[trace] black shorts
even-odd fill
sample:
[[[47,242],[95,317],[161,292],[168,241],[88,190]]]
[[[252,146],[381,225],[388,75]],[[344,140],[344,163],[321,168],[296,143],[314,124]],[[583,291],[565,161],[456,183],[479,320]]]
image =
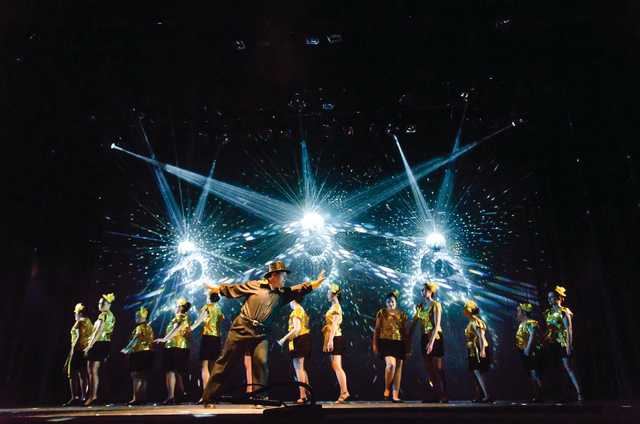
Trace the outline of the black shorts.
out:
[[[215,361],[219,356],[221,352],[221,339],[217,336],[203,335],[201,341],[199,355],[199,359],[202,361]]]
[[[99,362],[103,362],[107,360],[109,356],[110,352],[111,343],[106,341],[98,341],[100,342],[95,342],[91,349],[87,352],[86,358],[88,361]]]
[[[325,352],[325,354],[332,355],[342,355],[345,353],[346,349],[346,342],[343,336],[335,336],[333,340],[333,347],[334,347],[332,352]]]
[[[173,348],[166,348],[163,352],[163,367],[165,371],[172,371],[182,373],[186,373],[188,369],[189,363],[189,349]]]
[[[477,359],[475,355],[469,354],[468,359],[468,369],[471,371],[479,370],[477,371],[485,372],[489,370],[492,362],[492,354],[490,349],[486,349],[486,357]]]
[[[388,357],[393,357],[401,360],[405,359],[406,353],[405,342],[398,340],[382,339],[378,339],[378,351],[381,358]]]
[[[145,351],[133,352],[128,355],[129,364],[129,368],[130,372],[146,373],[152,370],[153,366],[153,353],[150,349]]]
[[[562,364],[562,359],[570,357],[567,354],[566,349],[556,342],[552,342],[545,345],[542,352],[544,360],[545,366],[551,368],[556,367]]]
[[[430,333],[426,334],[423,334],[421,342],[421,347],[423,356],[428,357],[437,357],[439,358],[444,357],[444,347],[443,336],[441,333],[439,338],[435,340],[432,351],[428,355],[426,352],[427,345],[431,337]]]
[[[525,356],[523,351],[519,349],[519,354],[523,368],[527,371],[533,371],[531,370],[540,371],[544,368],[543,367],[542,355],[540,351],[531,351],[529,356]]]
[[[84,352],[77,350],[71,356],[69,360],[68,368],[67,372],[69,377],[70,377],[77,372],[86,372],[87,368],[87,361],[85,357]]]
[[[311,334],[304,334],[293,339],[293,350],[289,350],[289,354],[291,358],[306,358],[310,356],[312,347],[312,341]],[[335,337],[334,339],[334,345],[335,343]]]

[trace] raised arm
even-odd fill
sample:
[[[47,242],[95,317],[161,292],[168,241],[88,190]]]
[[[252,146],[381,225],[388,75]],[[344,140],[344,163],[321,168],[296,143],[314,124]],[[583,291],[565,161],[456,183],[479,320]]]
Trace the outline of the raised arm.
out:
[[[230,298],[237,298],[254,294],[259,287],[260,283],[259,281],[250,281],[245,283],[225,284],[219,284],[219,285],[208,283],[204,283],[210,292],[222,296]]]
[[[317,276],[316,280],[310,282],[300,283],[290,287],[293,292],[299,291],[310,290],[314,290],[320,287],[325,280],[325,272],[323,269]]]

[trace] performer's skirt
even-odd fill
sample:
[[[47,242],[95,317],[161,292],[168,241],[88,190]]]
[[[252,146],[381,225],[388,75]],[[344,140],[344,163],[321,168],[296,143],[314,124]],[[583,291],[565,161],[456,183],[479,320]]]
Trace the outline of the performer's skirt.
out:
[[[180,373],[183,373],[187,372],[189,363],[189,349],[173,348],[166,348],[163,352],[163,367],[165,371],[172,371]]]
[[[569,356],[566,351],[566,348],[562,347],[558,342],[552,342],[544,345],[542,354],[544,359],[545,366],[551,368],[561,366],[563,358],[568,358]]]
[[[291,358],[306,358],[310,356],[312,347],[312,341],[311,334],[304,334],[293,339],[293,350],[288,351]],[[334,346],[335,344],[335,337],[334,339]]]
[[[87,353],[86,357],[88,361],[103,362],[107,360],[109,356],[110,352],[111,343],[106,341],[98,341],[100,342],[95,342],[91,349]]]
[[[468,357],[468,367],[470,371],[479,370],[477,371],[485,372],[489,370],[491,365],[491,349],[486,349],[486,356],[483,358],[476,357],[476,355],[470,353]]]
[[[73,376],[77,372],[82,372],[82,371],[86,372],[87,368],[87,361],[83,352],[79,350],[73,352],[69,360],[67,371],[69,377]]]
[[[381,358],[388,357],[393,357],[400,360],[404,359],[406,355],[405,342],[400,340],[396,340],[384,339],[378,338],[378,351]]]
[[[334,347],[332,352],[325,352],[326,354],[333,355],[343,355],[346,349],[346,340],[342,337],[344,336],[335,336],[333,340],[333,347]]]
[[[523,350],[519,350],[519,354],[523,368],[527,371],[533,371],[531,370],[540,371],[543,369],[543,363],[541,351],[534,351],[536,350],[531,351],[529,356],[524,355]]]
[[[221,352],[221,339],[217,336],[203,335],[201,341],[200,347],[199,358],[202,361],[215,361],[219,356]]]
[[[421,347],[423,356],[428,357],[435,357],[439,358],[444,357],[444,345],[443,334],[440,334],[440,337],[434,341],[434,344],[431,352],[428,355],[426,352],[427,345],[431,337],[430,333],[426,334],[423,334],[421,342]]]
[[[129,356],[129,368],[130,372],[145,373],[151,371],[153,367],[153,352],[150,350],[144,350],[146,351],[132,352]]]

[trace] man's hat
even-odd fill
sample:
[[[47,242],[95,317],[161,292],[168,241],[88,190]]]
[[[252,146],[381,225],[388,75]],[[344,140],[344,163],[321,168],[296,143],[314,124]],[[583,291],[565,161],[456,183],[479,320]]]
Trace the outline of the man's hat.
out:
[[[283,261],[276,261],[271,263],[268,266],[268,270],[263,276],[263,278],[268,278],[272,273],[277,272],[281,272],[290,273],[291,271],[287,269]]]

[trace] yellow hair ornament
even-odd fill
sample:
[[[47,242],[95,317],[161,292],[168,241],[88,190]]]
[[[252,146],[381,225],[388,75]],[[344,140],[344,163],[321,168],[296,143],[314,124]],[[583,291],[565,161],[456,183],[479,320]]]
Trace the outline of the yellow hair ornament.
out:
[[[147,319],[149,314],[149,310],[146,307],[142,306],[141,306],[136,313],[143,319]]]
[[[115,301],[115,294],[113,293],[109,293],[107,294],[103,294],[102,297],[105,300],[109,303],[111,304],[112,303]]]
[[[84,311],[85,310],[85,306],[81,303],[77,303],[74,308],[74,313],[76,313],[76,314]]]
[[[470,313],[472,313],[478,309],[478,306],[476,302],[472,300],[467,300],[464,305],[464,310]]]
[[[527,313],[531,313],[533,309],[533,305],[529,303],[522,303],[518,305],[519,309]]]
[[[177,301],[177,305],[179,306],[183,306],[189,303],[186,298],[179,298]]]
[[[428,281],[428,282],[424,284],[425,289],[432,292],[432,293],[436,293],[439,287],[439,286],[436,282],[430,281]]]
[[[566,293],[566,288],[561,286],[556,286],[553,291],[555,293],[559,296],[564,298],[567,296]]]
[[[336,294],[338,294],[341,290],[340,286],[334,283],[331,283],[329,287],[331,293],[335,295]]]

